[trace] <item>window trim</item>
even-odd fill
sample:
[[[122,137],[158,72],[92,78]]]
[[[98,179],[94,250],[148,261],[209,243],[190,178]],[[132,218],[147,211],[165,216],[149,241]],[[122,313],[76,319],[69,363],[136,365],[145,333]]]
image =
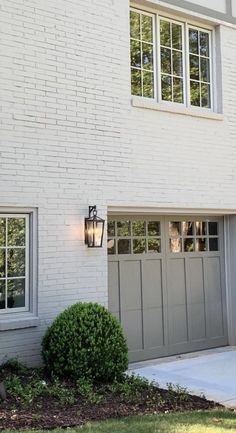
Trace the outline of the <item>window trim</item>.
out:
[[[167,106],[180,109],[179,114],[181,114],[181,111],[192,110],[195,116],[202,112],[204,117],[208,117],[207,115],[215,114],[220,115],[217,111],[216,101],[218,100],[216,92],[215,72],[216,58],[214,46],[215,36],[215,26],[200,22],[197,20],[188,19],[177,15],[175,13],[171,14],[166,12],[161,12],[155,9],[148,7],[143,8],[131,3],[129,10],[139,13],[143,13],[148,15],[152,14],[155,29],[154,50],[154,58],[157,58],[154,62],[154,98],[149,98],[131,94],[132,99],[140,99],[151,103],[148,108],[151,108],[151,104],[154,103],[159,106],[162,112],[161,106],[163,106],[163,111],[169,111]],[[184,102],[182,103],[161,100],[161,73],[160,50],[160,20],[162,19],[182,25],[183,49],[183,78]],[[209,42],[210,76],[210,87],[211,105],[209,108],[191,105],[190,94],[190,83],[189,60],[189,28],[195,28],[200,31],[206,32],[210,34]],[[185,114],[190,114],[186,112]]]
[[[177,107],[181,107],[186,106],[187,100],[186,95],[186,60],[185,62],[186,56],[185,31],[185,25],[183,22],[163,16],[160,14],[156,14],[156,48],[158,59],[158,66],[159,70],[156,70],[156,73],[158,81],[158,97],[155,102],[162,103],[168,105],[173,105],[173,104]],[[182,29],[182,52],[183,58],[182,62],[183,72],[183,103],[172,101],[166,101],[162,99],[162,88],[161,79],[162,75],[161,70],[161,54],[160,31],[160,21],[162,20],[180,25]],[[172,47],[171,50],[172,52]]]
[[[187,107],[191,108],[193,107],[197,109],[205,110],[214,112],[215,103],[214,96],[216,90],[214,86],[213,78],[214,74],[213,72],[214,68],[214,64],[213,57],[215,57],[213,54],[213,44],[214,36],[213,38],[214,30],[209,30],[199,26],[192,25],[187,22],[186,25],[186,66],[187,88],[187,92],[188,96],[187,101]],[[210,76],[210,93],[211,107],[207,108],[200,106],[195,106],[191,105],[190,82],[191,81],[190,76],[189,60],[190,56],[189,47],[189,28],[197,30],[201,32],[204,32],[209,34],[209,54]]]
[[[11,215],[12,217],[16,215],[23,216],[27,215],[29,223],[28,238],[28,243],[29,247],[28,252],[28,268],[29,272],[28,277],[28,310],[26,311],[13,309],[9,309],[6,313],[0,313],[0,331],[4,331],[10,329],[19,329],[37,326],[39,323],[37,301],[38,261],[38,212],[37,208],[11,207],[0,207],[0,214],[4,216]]]
[[[6,305],[5,309],[0,309],[0,315],[11,314],[12,312],[16,313],[21,312],[28,312],[29,310],[29,276],[30,272],[29,265],[29,255],[30,251],[29,244],[30,246],[29,239],[29,214],[25,214],[11,213],[6,214],[0,213],[0,218],[25,218],[26,223],[25,242],[24,249],[25,247],[25,273],[24,277],[25,283],[25,305],[24,307],[12,308],[8,308]],[[7,271],[6,274],[5,278],[4,278],[0,280],[5,280],[4,281],[8,279],[7,275]],[[6,252],[9,248],[8,244],[6,245]],[[16,279],[20,277],[12,277],[12,279]],[[6,264],[7,262],[7,255],[6,257]],[[7,294],[7,288],[6,290],[6,296]],[[22,249],[20,248],[15,248],[18,249]],[[6,297],[6,301],[7,303],[7,299]],[[6,226],[7,228],[7,223]]]

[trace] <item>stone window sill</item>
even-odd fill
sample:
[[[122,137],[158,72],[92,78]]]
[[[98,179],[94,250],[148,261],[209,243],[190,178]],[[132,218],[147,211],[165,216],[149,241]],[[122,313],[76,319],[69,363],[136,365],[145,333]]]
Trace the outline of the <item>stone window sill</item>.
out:
[[[35,316],[32,314],[27,314],[21,315],[20,313],[17,317],[17,313],[13,318],[13,316],[9,317],[1,317],[0,320],[0,332],[3,331],[21,329],[35,327],[39,325],[39,318]]]
[[[192,107],[190,108],[183,106],[183,107],[178,104],[170,104],[160,103],[150,99],[138,97],[133,97],[131,101],[133,107],[148,109],[165,112],[188,116],[197,117],[220,121],[224,120],[223,114],[217,113],[207,109],[196,108]]]

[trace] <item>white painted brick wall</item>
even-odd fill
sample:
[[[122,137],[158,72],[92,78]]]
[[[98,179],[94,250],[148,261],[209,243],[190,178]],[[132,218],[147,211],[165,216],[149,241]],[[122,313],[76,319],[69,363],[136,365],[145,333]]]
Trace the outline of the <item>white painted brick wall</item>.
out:
[[[106,217],[108,205],[210,208],[234,208],[236,201],[235,137],[236,87],[236,30],[222,27],[223,78],[224,88],[224,121],[216,121],[142,109],[132,108],[130,102],[128,0],[2,0],[0,7],[1,34],[0,53],[0,74],[1,125],[0,148],[0,207],[38,207],[39,220],[38,308],[41,324],[37,328],[0,332],[0,361],[17,355],[30,364],[38,364],[41,337],[50,321],[68,305],[79,300],[92,300],[107,305],[107,270],[106,249],[93,251],[86,248],[83,241],[83,221],[90,204],[97,204],[100,215]]]

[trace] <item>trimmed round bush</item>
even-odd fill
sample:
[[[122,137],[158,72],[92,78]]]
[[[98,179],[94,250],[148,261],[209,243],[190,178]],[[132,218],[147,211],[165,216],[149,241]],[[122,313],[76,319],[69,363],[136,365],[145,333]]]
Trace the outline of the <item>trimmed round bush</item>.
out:
[[[104,307],[95,303],[77,303],[68,308],[58,316],[52,324],[47,330],[42,341],[42,354],[46,367],[50,373],[62,378],[69,378],[74,379],[85,378],[94,381],[112,381],[118,379],[128,367],[128,350],[126,341],[119,321]]]

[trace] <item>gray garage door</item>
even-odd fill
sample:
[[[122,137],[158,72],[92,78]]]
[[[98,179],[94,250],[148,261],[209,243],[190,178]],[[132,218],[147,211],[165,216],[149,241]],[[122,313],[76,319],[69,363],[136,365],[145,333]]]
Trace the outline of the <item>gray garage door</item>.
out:
[[[218,217],[179,217],[175,216],[165,217],[147,217],[111,217],[108,223],[108,239],[109,309],[120,320],[128,340],[130,361],[134,361],[227,345],[224,261],[223,219]]]

